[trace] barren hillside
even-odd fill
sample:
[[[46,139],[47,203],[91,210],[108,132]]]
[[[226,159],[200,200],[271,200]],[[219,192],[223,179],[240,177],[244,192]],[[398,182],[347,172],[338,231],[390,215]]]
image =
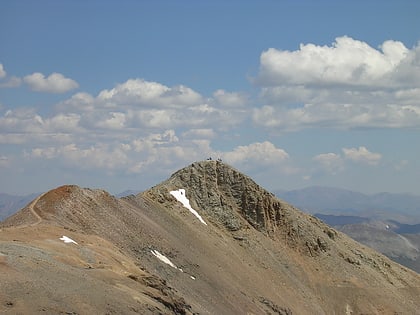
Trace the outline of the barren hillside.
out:
[[[204,161],[195,163],[175,173],[166,181],[138,195],[117,199],[104,191],[79,188],[75,186],[64,186],[48,192],[2,223],[0,233],[0,312],[13,314],[19,313],[125,314],[129,313],[154,314],[418,314],[420,307],[420,276],[366,247],[279,199],[233,168],[219,161]]]

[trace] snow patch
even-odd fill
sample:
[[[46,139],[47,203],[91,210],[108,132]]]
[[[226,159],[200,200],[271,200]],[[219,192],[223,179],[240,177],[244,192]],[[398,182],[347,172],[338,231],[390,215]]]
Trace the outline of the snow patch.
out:
[[[198,212],[191,207],[189,199],[187,198],[185,193],[185,189],[177,189],[179,190],[171,191],[170,190],[170,194],[175,197],[178,201],[182,203],[185,208],[186,208],[194,215],[200,220],[200,222],[206,225],[208,225],[207,224],[198,213]]]
[[[63,243],[73,243],[77,245],[78,245],[78,243],[70,238],[66,236],[63,236],[59,239],[65,242]]]
[[[169,265],[174,268],[183,272],[183,270],[179,268],[173,263],[172,263],[170,259],[165,256],[158,251],[156,250],[151,250],[151,253],[160,260],[164,263]]]

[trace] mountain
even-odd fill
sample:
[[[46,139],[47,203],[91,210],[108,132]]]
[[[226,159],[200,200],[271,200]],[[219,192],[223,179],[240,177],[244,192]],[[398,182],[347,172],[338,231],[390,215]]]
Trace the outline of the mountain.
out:
[[[382,253],[393,260],[420,273],[420,225],[416,224],[412,225],[400,223],[394,220],[375,220],[364,217],[350,216],[342,216],[319,214],[314,214],[318,218],[361,243],[370,247]]]
[[[139,193],[141,191],[135,190],[126,190],[122,192],[115,195],[115,196],[119,198],[126,197],[131,195],[135,195]]]
[[[383,193],[369,195],[342,189],[327,187],[309,187],[301,190],[285,191],[277,191],[276,195],[292,203],[319,218],[326,223],[345,233],[357,241],[374,249],[384,254],[393,260],[420,273],[420,242],[416,236],[420,234],[420,197],[416,195]]]
[[[372,221],[359,224],[354,224],[344,225],[337,228],[359,242],[377,250],[393,260],[410,268],[419,273],[420,273],[420,234],[401,234],[394,231],[399,229],[390,222]]]
[[[358,216],[372,218],[379,220],[395,220],[406,224],[420,223],[420,196],[408,194],[403,194],[383,193],[368,195],[348,190],[336,188],[315,186],[297,190],[287,191],[275,191],[275,194],[279,197],[310,213],[317,213],[337,215],[345,215]]]
[[[16,214],[6,219],[0,226],[0,312],[8,314],[24,313],[79,314],[348,314],[416,314],[420,308],[420,275],[393,262],[386,257],[358,243],[312,216],[304,213],[278,198],[235,169],[219,161],[204,161],[194,163],[176,172],[167,180],[140,194],[117,198],[102,190],[95,190],[73,186],[63,186],[41,195]]]
[[[17,211],[22,208],[32,200],[39,194],[32,194],[24,196],[18,196],[1,193],[0,194],[0,221],[11,215]]]

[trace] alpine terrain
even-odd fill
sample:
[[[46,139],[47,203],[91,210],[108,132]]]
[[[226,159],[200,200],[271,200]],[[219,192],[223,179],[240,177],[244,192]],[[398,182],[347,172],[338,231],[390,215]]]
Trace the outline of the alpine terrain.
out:
[[[195,163],[176,172],[166,181],[142,193],[117,199],[105,191],[69,186],[62,186],[41,195],[0,224],[0,313],[10,314],[288,314],[420,314],[420,275],[396,263],[379,253],[360,244],[311,215],[306,214],[278,198],[258,185],[250,178],[220,161],[204,161]]]

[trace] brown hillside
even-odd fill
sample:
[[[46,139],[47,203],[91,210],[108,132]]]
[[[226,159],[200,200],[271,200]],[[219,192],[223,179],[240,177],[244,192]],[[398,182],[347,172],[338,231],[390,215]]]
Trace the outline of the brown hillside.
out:
[[[196,162],[175,173],[166,181],[139,195],[118,199],[101,190],[83,189],[76,186],[64,186],[48,192],[3,223],[0,232],[0,265],[1,283],[8,283],[0,288],[0,313],[40,313],[45,309],[51,313],[68,312],[88,314],[88,310],[98,309],[99,313],[182,314],[194,313],[201,314],[420,314],[420,276],[393,262],[376,252],[357,243],[314,218],[276,198],[249,178],[226,164],[216,161]],[[197,213],[197,217],[170,193],[183,188],[191,206]],[[58,239],[63,235],[70,237],[79,244],[66,244]],[[199,215],[206,224],[200,222]]]

